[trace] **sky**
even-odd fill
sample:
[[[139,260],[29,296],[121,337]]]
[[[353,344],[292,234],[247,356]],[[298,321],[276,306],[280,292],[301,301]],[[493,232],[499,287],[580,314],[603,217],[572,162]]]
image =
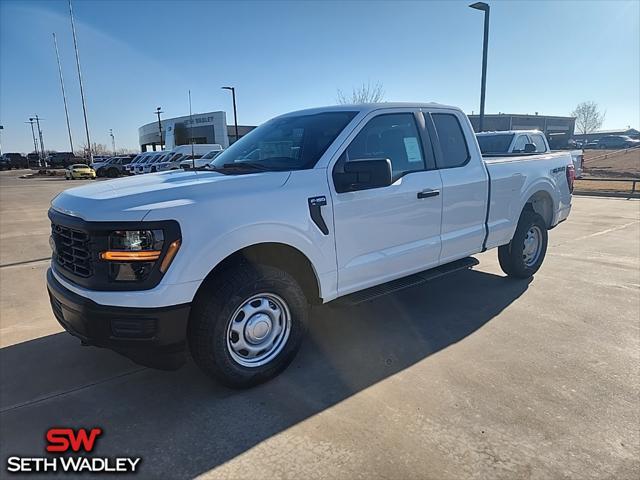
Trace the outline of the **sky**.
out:
[[[337,88],[346,92],[363,83],[382,83],[386,101],[436,102],[458,106],[468,113],[479,112],[483,13],[467,7],[469,2],[405,1],[276,1],[73,0],[91,141],[111,146],[109,129],[113,129],[117,148],[138,148],[138,127],[155,120],[155,107],[161,106],[166,118],[188,114],[188,92],[190,88],[194,114],[225,109],[229,125],[233,120],[230,92],[219,89],[228,84],[236,87],[239,124],[257,125],[276,115],[303,108],[336,104]],[[568,115],[582,101],[595,101],[607,114],[602,128],[640,127],[640,1],[559,1],[491,1],[486,112]],[[67,0],[0,0],[0,122],[2,129],[2,151],[30,152],[33,144],[28,118],[39,114],[46,149],[69,151],[69,145],[52,34],[57,35],[75,146],[86,142]]]

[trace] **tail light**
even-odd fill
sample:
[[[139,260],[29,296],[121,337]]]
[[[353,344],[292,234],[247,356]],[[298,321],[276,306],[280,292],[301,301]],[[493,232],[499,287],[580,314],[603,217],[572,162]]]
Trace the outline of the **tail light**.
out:
[[[570,192],[572,193],[574,189],[575,173],[575,168],[573,164],[571,164],[566,167],[566,174],[567,182],[569,189]]]

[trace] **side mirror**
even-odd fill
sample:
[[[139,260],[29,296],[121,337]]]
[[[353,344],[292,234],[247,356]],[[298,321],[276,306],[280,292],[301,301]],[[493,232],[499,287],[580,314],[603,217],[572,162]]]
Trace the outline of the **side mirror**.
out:
[[[365,159],[361,160],[354,160],[344,163],[344,172],[334,172],[334,178],[336,190],[339,193],[351,191],[385,187],[392,184],[392,172],[391,161],[388,159]]]
[[[524,147],[524,153],[532,153],[536,152],[536,148],[535,144],[530,143],[526,143]]]

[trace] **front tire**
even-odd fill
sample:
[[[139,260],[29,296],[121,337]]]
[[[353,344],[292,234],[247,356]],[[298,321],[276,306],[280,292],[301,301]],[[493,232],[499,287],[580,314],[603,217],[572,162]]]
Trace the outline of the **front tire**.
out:
[[[510,243],[499,247],[498,252],[498,257],[501,268],[508,276],[516,278],[529,278],[536,273],[541,266],[545,256],[548,242],[548,233],[544,219],[539,214],[527,210],[522,213],[515,233]]]
[[[196,298],[189,322],[188,339],[191,352],[196,363],[204,372],[233,388],[248,388],[269,380],[284,370],[294,358],[300,346],[305,333],[308,315],[308,303],[300,286],[291,275],[275,267],[242,263],[225,270],[204,285]]]

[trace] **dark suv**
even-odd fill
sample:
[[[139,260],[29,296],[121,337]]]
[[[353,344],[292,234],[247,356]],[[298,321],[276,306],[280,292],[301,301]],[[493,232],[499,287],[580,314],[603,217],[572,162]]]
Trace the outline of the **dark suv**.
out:
[[[65,168],[70,165],[82,163],[87,163],[84,159],[76,156],[71,152],[57,152],[49,155],[46,159],[46,165],[50,168]]]
[[[28,161],[26,157],[19,153],[6,153],[1,156],[0,162],[0,168],[1,170],[16,168],[16,169],[23,168],[28,168]]]
[[[640,146],[640,140],[636,140],[624,135],[611,135],[600,138],[598,144],[598,148],[603,149],[619,149],[632,148]]]
[[[124,166],[128,164],[133,160],[133,156],[124,156],[120,157],[113,157],[108,160],[104,165],[100,166],[96,172],[97,176],[101,177],[104,176],[111,178],[114,178],[125,173]]]

